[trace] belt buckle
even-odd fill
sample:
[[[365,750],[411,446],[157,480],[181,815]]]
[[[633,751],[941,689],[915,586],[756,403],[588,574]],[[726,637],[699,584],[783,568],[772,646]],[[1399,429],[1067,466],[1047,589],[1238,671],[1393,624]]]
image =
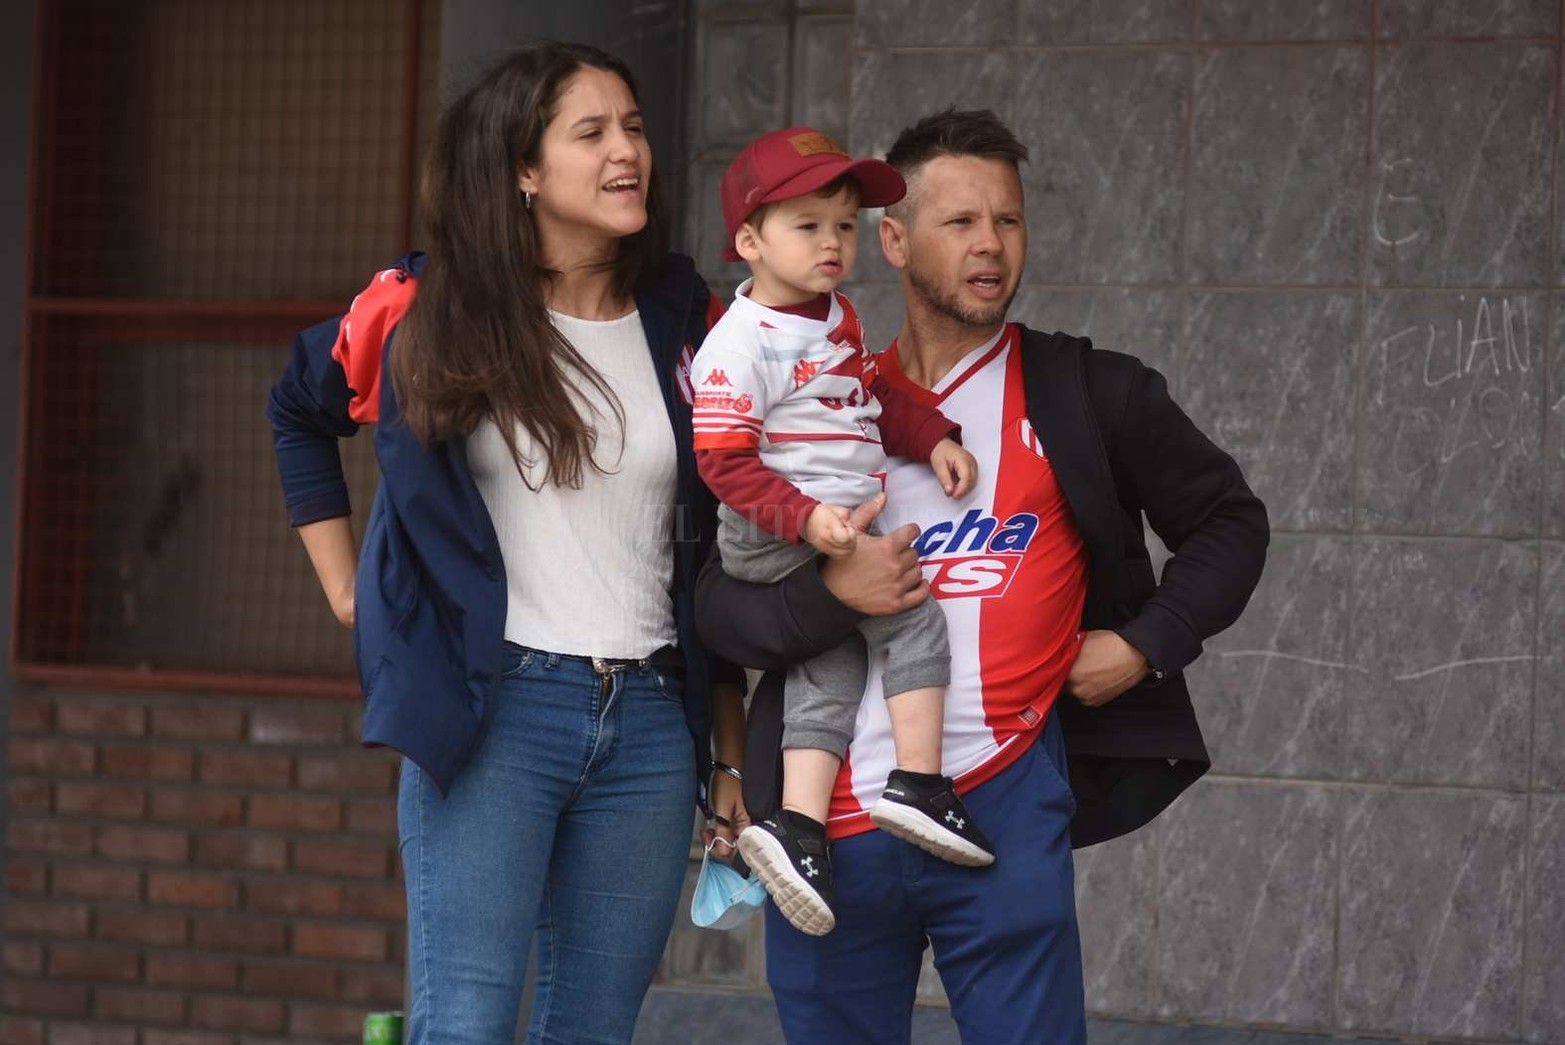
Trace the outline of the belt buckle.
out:
[[[611,676],[639,663],[633,660],[619,660],[597,657],[591,657],[591,665],[595,673],[601,676]]]

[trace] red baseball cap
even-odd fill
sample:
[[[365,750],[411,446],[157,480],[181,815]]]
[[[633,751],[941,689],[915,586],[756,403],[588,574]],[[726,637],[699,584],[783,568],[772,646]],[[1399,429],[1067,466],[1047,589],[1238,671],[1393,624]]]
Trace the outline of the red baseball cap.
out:
[[[741,225],[763,204],[805,196],[843,176],[851,176],[859,186],[862,207],[885,207],[902,199],[906,192],[906,182],[894,168],[879,159],[853,159],[834,139],[809,127],[793,127],[768,134],[750,143],[737,156],[722,177],[720,195],[729,242],[724,251],[725,260],[741,261],[732,241]]]

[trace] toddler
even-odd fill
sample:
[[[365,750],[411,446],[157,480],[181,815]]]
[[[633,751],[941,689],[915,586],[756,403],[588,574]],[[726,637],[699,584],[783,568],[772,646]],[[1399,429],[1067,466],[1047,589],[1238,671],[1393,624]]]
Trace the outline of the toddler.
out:
[[[939,413],[876,379],[874,358],[864,349],[862,327],[847,298],[836,291],[855,265],[858,208],[888,206],[902,198],[907,186],[896,170],[878,159],[854,160],[832,139],[809,128],[789,128],[763,137],[745,147],[724,175],[721,191],[730,260],[746,260],[753,276],[739,287],[732,306],[708,334],[692,365],[695,447],[701,476],[722,502],[718,543],[725,571],[743,581],[773,583],[822,554],[847,555],[857,541],[849,510],[881,493],[888,454],[931,462],[948,497],[964,497],[976,480],[977,462],[958,442],[959,430]],[[869,668],[862,648],[852,641],[790,670],[785,681],[782,809],[741,833],[738,847],[789,921],[803,932],[819,936],[834,928],[832,869],[825,825],[831,792],[853,731]],[[898,764],[869,815],[880,828],[947,860],[976,867],[993,863],[994,851],[941,770],[944,697],[950,658],[943,613],[932,597],[898,615],[868,618],[859,627],[867,643],[887,655],[883,682]]]

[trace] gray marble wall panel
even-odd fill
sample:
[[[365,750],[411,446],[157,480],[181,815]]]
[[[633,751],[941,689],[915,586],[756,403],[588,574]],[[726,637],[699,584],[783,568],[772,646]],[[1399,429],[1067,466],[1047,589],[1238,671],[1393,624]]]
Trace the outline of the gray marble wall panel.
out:
[[[1209,644],[1206,654],[1186,671],[1211,756],[1220,772],[1269,777],[1341,778],[1345,738],[1344,701],[1349,679],[1364,671],[1348,662],[1348,603],[1352,562],[1347,539],[1283,535],[1274,537],[1261,587],[1241,620]]]
[[[1177,279],[1180,231],[1184,210],[1184,129],[1190,77],[1190,56],[1175,51],[1041,51],[1020,57],[1012,127],[1032,151],[1032,163],[1024,170],[1029,226],[1028,279],[1045,283],[1167,283]]]
[[[1368,38],[1370,31],[1371,0],[1202,0],[1198,10],[1197,37],[1205,41],[1253,41],[1344,40]]]
[[[1371,294],[1365,357],[1362,415],[1364,451],[1358,476],[1362,527],[1374,531],[1455,534],[1536,535],[1543,468],[1541,458],[1544,384],[1545,297],[1514,293],[1394,293]]]
[[[1329,1026],[1332,1020],[1339,791],[1327,787],[1218,781],[1200,784],[1167,815],[1162,827],[1158,897],[1159,1015],[1228,1021],[1283,1023],[1292,1026]]]
[[[1038,330],[1090,337],[1097,348],[1134,355],[1163,374],[1178,395],[1177,358],[1180,323],[1181,294],[1174,292],[1136,287],[1075,288],[1022,285],[1010,310],[1011,318]]]
[[[902,286],[898,283],[867,283],[844,288],[859,315],[865,330],[865,344],[873,352],[882,351],[896,337],[901,327],[904,313]],[[869,231],[861,230],[861,253],[868,250],[880,251],[871,238]]]
[[[987,47],[1000,46],[1013,42],[1018,6],[1034,6],[1022,0],[901,0],[887,4],[866,0],[857,4],[855,42],[859,48],[908,47]]]
[[[1541,547],[1540,605],[1538,614],[1536,692],[1532,742],[1533,760],[1531,784],[1534,791],[1565,793],[1565,642],[1561,641],[1565,633],[1565,544],[1545,540]],[[1561,935],[1565,937],[1565,922],[1560,922]]]
[[[701,84],[698,133],[705,143],[730,142],[736,149],[760,132],[756,128],[774,129],[782,127],[788,110],[787,83],[790,26],[784,18],[766,20],[710,21],[703,24],[698,46]]]
[[[1369,781],[1479,786],[1517,790],[1527,786],[1526,751],[1531,722],[1538,557],[1536,544],[1472,540],[1362,539],[1355,544],[1349,660],[1360,671],[1349,672],[1344,710],[1346,774]]]
[[[826,16],[822,17],[800,17],[795,26],[793,92],[791,122],[807,125],[844,140],[849,132],[849,111],[852,83],[852,63],[843,59],[851,53],[851,41],[854,25],[852,17]]]
[[[1513,1040],[1519,1032],[1526,824],[1526,798],[1474,793],[1376,791],[1352,796],[1346,803],[1342,843],[1342,894],[1339,930],[1339,1026],[1355,1031],[1392,1031],[1449,1038],[1470,1037]]]
[[[1210,438],[1237,458],[1254,490],[1265,500],[1273,527],[1286,529],[1347,531],[1351,522],[1354,431],[1352,400],[1353,376],[1360,325],[1359,295],[1294,292],[1224,292],[1191,295],[1185,345],[1180,358],[1180,403]]]
[[[1158,927],[1156,905],[1158,892],[1155,832],[1143,831],[1076,852],[1075,862],[1077,907],[1081,934],[1086,997],[1089,1010],[1127,1016],[1147,1016],[1153,1012]]]
[[[929,51],[905,52],[869,51],[859,56],[854,64],[851,134],[855,152],[883,157],[898,133],[919,118],[952,107],[960,109],[988,108],[994,110],[1002,120],[1012,120],[1018,57],[1003,52]]]
[[[1547,537],[1565,537],[1565,298],[1555,294],[1551,300],[1554,316],[1551,350],[1548,354],[1548,378],[1545,402],[1542,476],[1543,490],[1543,535]]]
[[[1565,797],[1533,796],[1530,805],[1530,849],[1528,869],[1527,969],[1523,1020],[1524,1040],[1541,1045],[1565,1041]]]
[[[1190,38],[1193,0],[1053,0],[1046,2],[1023,0],[1017,41],[1023,45],[1147,43],[1181,41]]]
[[[1373,191],[1371,262],[1374,281],[1390,286],[1537,286],[1547,282],[1554,51],[1550,48],[1502,43],[1389,46],[1378,51],[1374,102]]]
[[[1559,24],[1559,4],[1554,0],[1379,0],[1378,30],[1381,37],[1398,38],[1425,36],[1479,37],[1511,36],[1538,37],[1556,34]]]
[[[1198,56],[1195,76],[1189,236],[1190,277],[1194,282],[1224,284],[1345,284],[1358,282],[1362,264],[1362,218],[1370,59],[1369,48],[1270,48],[1221,49]]]

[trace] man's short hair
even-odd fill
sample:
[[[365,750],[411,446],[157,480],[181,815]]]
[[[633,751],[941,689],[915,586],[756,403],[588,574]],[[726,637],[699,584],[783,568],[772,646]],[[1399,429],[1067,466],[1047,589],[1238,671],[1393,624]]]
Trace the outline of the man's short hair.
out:
[[[897,170],[909,184],[909,194],[887,211],[903,216],[909,212],[913,198],[912,183],[920,168],[931,160],[941,156],[972,157],[1006,161],[1019,172],[1020,165],[1029,160],[1029,151],[993,111],[988,109],[964,111],[950,108],[923,118],[901,132],[886,155],[886,162]]]

